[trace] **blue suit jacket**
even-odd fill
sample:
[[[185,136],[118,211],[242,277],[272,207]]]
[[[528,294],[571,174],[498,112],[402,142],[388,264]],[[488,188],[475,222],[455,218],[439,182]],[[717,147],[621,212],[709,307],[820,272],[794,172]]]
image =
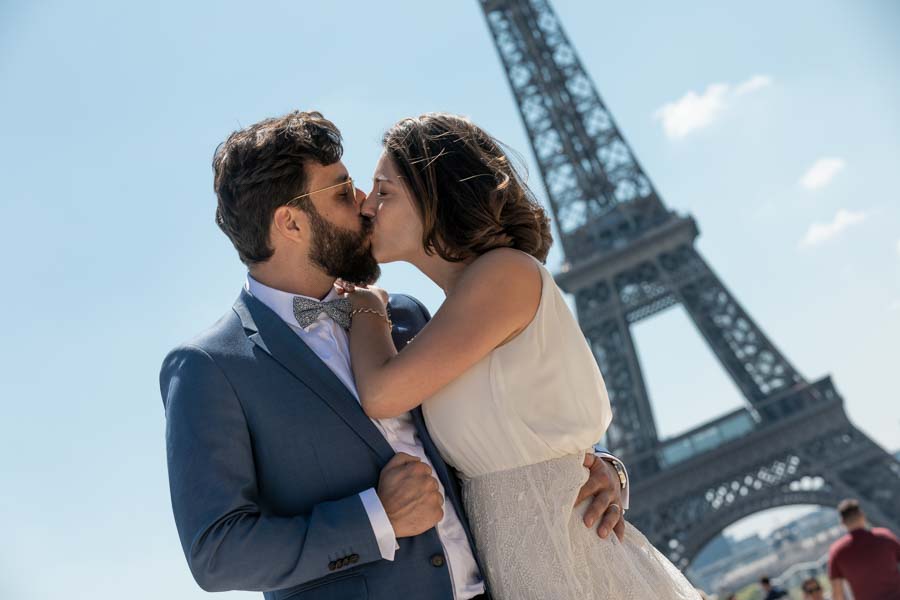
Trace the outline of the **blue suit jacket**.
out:
[[[453,587],[436,529],[400,541],[394,562],[383,560],[358,493],[377,486],[381,469],[395,453],[346,387],[276,314],[248,293],[242,291],[232,310],[202,335],[169,353],[162,366],[160,381],[167,422],[166,437],[171,496],[177,528],[190,569],[198,584],[207,591],[262,590],[267,600],[290,598],[297,600],[406,598],[451,600]],[[395,344],[401,348],[430,318],[425,308],[409,296],[391,297]],[[472,542],[459,497],[458,483],[439,455],[425,428],[419,408],[412,415],[427,453]]]

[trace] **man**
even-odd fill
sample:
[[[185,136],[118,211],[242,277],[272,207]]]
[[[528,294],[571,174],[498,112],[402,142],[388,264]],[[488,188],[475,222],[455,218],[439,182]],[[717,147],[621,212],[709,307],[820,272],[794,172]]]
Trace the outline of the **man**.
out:
[[[828,571],[834,600],[845,600],[843,587],[845,580],[849,585],[855,600],[900,600],[900,543],[893,533],[883,528],[868,528],[865,515],[856,499],[846,499],[837,506],[843,525],[848,533],[832,544],[829,553]]]
[[[789,593],[778,587],[772,585],[769,577],[765,576],[760,579],[760,585],[764,594],[764,600],[773,600],[786,597]]]
[[[213,162],[218,224],[249,269],[246,284],[234,306],[211,328],[166,356],[159,379],[166,412],[169,478],[176,525],[191,572],[203,590],[259,590],[269,599],[372,598],[469,599],[485,593],[455,478],[436,451],[418,409],[395,419],[370,420],[359,406],[347,351],[348,306],[332,289],[337,276],[361,284],[376,280],[379,270],[368,248],[371,223],[359,213],[364,195],[355,188],[343,163],[340,131],[319,113],[296,113],[265,120],[233,134],[218,148]],[[595,496],[584,519],[603,536],[623,533],[626,483],[613,457],[584,457],[591,474],[578,500]],[[430,318],[418,301],[398,294],[390,299],[394,344],[405,345]]]
[[[823,589],[815,577],[811,577],[802,582],[802,589],[804,596],[804,600],[826,600],[825,598]]]

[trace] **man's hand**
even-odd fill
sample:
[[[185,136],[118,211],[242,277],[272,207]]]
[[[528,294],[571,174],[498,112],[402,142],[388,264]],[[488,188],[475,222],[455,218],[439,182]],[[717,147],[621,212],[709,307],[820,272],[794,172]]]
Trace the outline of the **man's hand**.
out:
[[[396,538],[409,537],[421,534],[435,526],[443,517],[443,500],[438,483],[429,466],[416,457],[403,453],[397,453],[381,471],[377,492],[393,528]]]
[[[618,476],[612,465],[592,454],[585,454],[584,466],[590,470],[590,477],[580,491],[576,500],[576,506],[587,499],[593,497],[592,501],[584,515],[584,522],[587,527],[592,527],[597,523],[597,532],[601,538],[606,539],[611,531],[615,532],[620,541],[623,540],[625,524],[621,493],[622,492]]]

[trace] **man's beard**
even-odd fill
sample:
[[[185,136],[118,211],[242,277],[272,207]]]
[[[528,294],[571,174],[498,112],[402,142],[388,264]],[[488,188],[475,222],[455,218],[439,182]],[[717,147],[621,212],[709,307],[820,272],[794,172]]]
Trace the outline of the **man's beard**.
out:
[[[380,267],[372,254],[370,237],[372,228],[371,221],[362,217],[363,222],[362,230],[358,232],[342,228],[331,223],[321,216],[311,202],[301,208],[309,217],[312,233],[312,246],[309,258],[325,272],[331,276],[356,284],[372,284],[380,277]]]

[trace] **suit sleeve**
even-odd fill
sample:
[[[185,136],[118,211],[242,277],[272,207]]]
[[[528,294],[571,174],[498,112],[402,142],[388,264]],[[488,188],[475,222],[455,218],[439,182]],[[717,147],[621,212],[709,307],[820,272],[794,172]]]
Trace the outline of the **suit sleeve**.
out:
[[[250,591],[267,591],[291,587],[329,575],[336,568],[335,561],[355,555],[354,566],[381,559],[376,539],[359,495],[316,504],[308,515],[278,516],[268,514],[260,506],[251,439],[243,409],[229,381],[211,356],[200,348],[189,346],[174,350],[164,362],[160,376],[161,391],[165,408],[167,457],[172,505],[179,536],[192,574],[201,588],[207,591],[243,590]]]

